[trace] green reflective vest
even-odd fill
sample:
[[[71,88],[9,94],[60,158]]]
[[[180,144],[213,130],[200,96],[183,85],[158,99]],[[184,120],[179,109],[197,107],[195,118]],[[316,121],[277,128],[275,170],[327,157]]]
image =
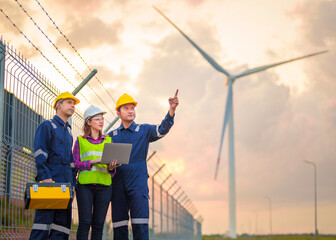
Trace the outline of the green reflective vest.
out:
[[[80,171],[79,175],[78,180],[80,184],[102,184],[107,186],[111,185],[111,176],[107,168],[107,164],[94,164],[91,168],[91,170],[84,170]],[[98,144],[92,144],[86,139],[79,135],[78,139],[79,143],[80,155],[80,161],[94,160],[101,157],[103,152],[105,142],[106,143],[111,143],[112,140],[111,137],[107,137],[102,143]]]

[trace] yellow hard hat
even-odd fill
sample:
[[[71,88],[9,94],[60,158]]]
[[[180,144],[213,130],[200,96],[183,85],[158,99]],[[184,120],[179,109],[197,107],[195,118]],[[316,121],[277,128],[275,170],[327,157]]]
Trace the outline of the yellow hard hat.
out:
[[[75,101],[75,105],[76,105],[80,102],[79,99],[75,98],[72,94],[68,92],[64,92],[57,96],[57,98],[56,98],[54,103],[53,108],[56,109],[56,104],[59,100],[66,99],[71,99]]]
[[[119,108],[119,107],[126,104],[133,103],[135,107],[137,106],[137,102],[135,102],[135,100],[129,95],[125,93],[117,100],[116,108],[115,108],[117,112]]]

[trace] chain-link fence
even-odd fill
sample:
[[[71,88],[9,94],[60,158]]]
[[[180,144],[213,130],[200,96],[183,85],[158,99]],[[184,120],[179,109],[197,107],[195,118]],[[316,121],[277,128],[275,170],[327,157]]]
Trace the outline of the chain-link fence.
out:
[[[44,78],[38,70],[31,65],[14,49],[0,39],[0,141],[1,145],[0,172],[0,239],[28,239],[33,222],[35,210],[25,210],[23,200],[26,183],[35,181],[36,172],[33,154],[34,135],[38,126],[43,120],[52,118],[55,113],[52,107],[53,100],[60,93],[53,84]],[[164,190],[163,186],[164,182],[155,182],[153,176],[157,170],[155,160],[148,162],[151,177],[149,182],[150,194],[150,238],[155,239],[201,239],[201,223],[197,221],[177,197],[170,193],[168,189]],[[83,123],[83,115],[77,111],[72,118],[72,128],[74,139],[81,133],[81,127]],[[113,232],[110,209],[106,218],[104,233],[105,239],[112,239]],[[76,201],[73,201],[73,221],[71,233],[71,238],[75,238],[78,220]]]

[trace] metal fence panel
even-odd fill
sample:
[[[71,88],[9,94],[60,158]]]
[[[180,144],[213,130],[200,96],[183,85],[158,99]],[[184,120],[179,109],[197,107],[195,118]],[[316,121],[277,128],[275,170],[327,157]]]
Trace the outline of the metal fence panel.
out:
[[[27,239],[33,224],[34,210],[24,210],[24,193],[26,182],[35,182],[36,170],[33,154],[34,137],[37,127],[43,120],[52,118],[55,113],[52,104],[56,96],[60,93],[55,86],[48,81],[14,49],[0,39],[0,141],[1,145],[0,152],[0,229],[0,239]],[[195,220],[191,214],[172,196],[154,181],[154,192],[151,191],[153,182],[149,181],[150,196],[154,203],[154,219],[150,220],[149,226],[151,239],[201,239],[201,223]],[[77,111],[72,118],[72,130],[74,139],[81,134],[81,129],[83,122],[83,115]],[[109,209],[104,230],[104,239],[113,239],[113,230],[111,216],[111,209]],[[70,238],[75,239],[78,223],[77,204],[73,201],[73,217]],[[150,199],[150,216],[152,216],[152,203]]]

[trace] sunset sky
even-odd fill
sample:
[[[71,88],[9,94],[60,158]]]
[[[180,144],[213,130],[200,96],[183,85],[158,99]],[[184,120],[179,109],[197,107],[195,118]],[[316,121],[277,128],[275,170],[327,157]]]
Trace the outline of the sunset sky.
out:
[[[180,103],[176,113],[175,125],[164,139],[152,144],[150,152],[157,149],[158,155],[191,199],[203,219],[203,233],[225,233],[228,229],[228,152],[226,135],[217,182],[213,180],[227,93],[226,76],[214,69],[203,58],[169,23],[152,8],[154,4],[225,69],[234,74],[250,68],[293,58],[328,49],[328,53],[285,65],[237,80],[234,84],[234,106],[237,212],[237,233],[269,234],[267,195],[272,199],[273,233],[306,233],[314,231],[314,210],[313,167],[302,160],[314,161],[317,165],[318,211],[318,228],[320,233],[336,233],[336,18],[336,1],[328,0],[206,0],[146,0],[142,1],[66,0],[40,2],[89,65],[98,70],[97,76],[115,99],[126,92],[132,95],[138,102],[136,122],[159,124],[169,109],[168,100],[178,88]],[[28,18],[14,0],[0,0],[0,7],[13,21],[57,66],[76,86],[80,83],[80,78]],[[73,87],[58,74],[51,66],[10,23],[0,12],[0,35],[23,54],[42,73],[62,91],[72,91]],[[50,38],[82,75],[86,76],[89,72],[84,64],[54,27],[35,0],[18,0]],[[116,104],[94,79],[89,83],[113,110]],[[85,87],[82,92],[90,102],[105,107],[89,88]],[[90,105],[78,95],[82,101],[77,108],[82,112]],[[105,116],[111,122],[115,116],[110,112]]]

